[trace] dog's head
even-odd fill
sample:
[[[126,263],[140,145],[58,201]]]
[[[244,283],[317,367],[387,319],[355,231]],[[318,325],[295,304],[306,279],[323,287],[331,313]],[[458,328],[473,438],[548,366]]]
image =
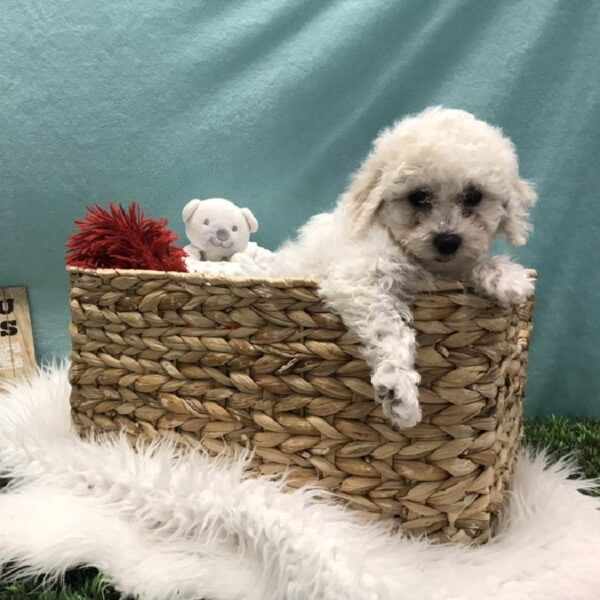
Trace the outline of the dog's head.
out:
[[[530,185],[520,177],[514,147],[501,131],[461,110],[431,108],[416,116],[406,118],[383,132],[376,140],[372,151],[353,179],[342,200],[355,232],[363,234],[375,224],[384,227],[402,250],[429,271],[439,274],[459,275],[468,271],[479,257],[486,252],[497,235],[503,233],[513,245],[524,245],[529,232],[529,208],[535,202],[536,194]]]

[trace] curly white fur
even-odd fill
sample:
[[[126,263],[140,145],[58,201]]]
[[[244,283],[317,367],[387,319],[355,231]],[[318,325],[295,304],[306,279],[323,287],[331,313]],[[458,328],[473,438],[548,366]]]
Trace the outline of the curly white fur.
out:
[[[2,568],[12,566],[21,576],[40,574],[58,577],[70,568],[87,564],[99,568],[116,588],[141,600],[368,600],[566,600],[595,600],[600,586],[597,558],[600,547],[600,515],[598,498],[576,492],[594,484],[570,479],[573,471],[564,465],[547,466],[543,457],[520,457],[508,509],[495,538],[483,547],[437,546],[389,532],[387,528],[358,522],[351,512],[317,501],[312,490],[282,493],[281,482],[266,478],[245,477],[243,456],[231,464],[196,453],[178,456],[166,442],[136,452],[122,439],[115,443],[86,443],[71,432],[66,368],[47,371],[0,394],[0,476],[13,478],[11,486],[0,494],[0,576],[8,576]]]
[[[452,278],[471,278],[480,292],[502,303],[520,303],[532,293],[533,286],[524,268],[511,262],[507,257],[487,257],[494,237],[502,233],[515,245],[525,244],[530,227],[527,214],[536,197],[530,185],[520,178],[514,146],[499,130],[463,111],[436,107],[402,120],[382,133],[375,141],[372,151],[356,174],[333,212],[315,216],[302,228],[296,241],[282,246],[273,259],[272,274],[289,276],[310,274],[318,279],[322,295],[363,343],[365,359],[372,370],[372,384],[387,416],[400,427],[414,426],[421,418],[418,396],[419,375],[415,369],[415,335],[410,326],[409,293],[415,283],[435,277]],[[444,234],[460,242],[458,248],[446,253],[436,245]]]

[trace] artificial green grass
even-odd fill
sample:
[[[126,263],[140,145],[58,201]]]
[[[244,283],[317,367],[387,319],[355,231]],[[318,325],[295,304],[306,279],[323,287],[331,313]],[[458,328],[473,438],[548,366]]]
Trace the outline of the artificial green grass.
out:
[[[534,448],[546,448],[554,458],[558,458],[569,455],[573,455],[577,462],[583,476],[592,479],[600,479],[600,420],[587,419],[571,420],[564,417],[552,417],[540,422],[527,422],[525,428],[526,433],[525,438],[528,445]]]
[[[562,417],[552,417],[543,421],[526,423],[526,444],[533,448],[547,448],[552,456],[558,458],[572,454],[576,459],[584,477],[600,479],[600,420],[584,419],[575,421]],[[0,585],[0,600],[117,600],[121,597],[111,587],[106,585],[102,576],[95,569],[83,569],[69,572],[63,584],[57,584],[41,589],[41,582],[37,579],[10,584]]]
[[[64,582],[48,586],[43,584],[43,580],[37,579],[26,580],[8,584],[0,585],[0,600],[119,600],[121,596],[107,585],[102,575],[94,569],[88,568],[70,571],[65,577]]]

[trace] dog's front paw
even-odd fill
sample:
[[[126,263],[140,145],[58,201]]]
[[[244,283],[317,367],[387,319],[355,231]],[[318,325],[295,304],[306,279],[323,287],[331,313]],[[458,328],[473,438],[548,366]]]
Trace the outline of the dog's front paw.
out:
[[[376,396],[375,400],[381,404],[385,416],[401,429],[412,427],[420,422],[422,414],[418,399],[418,384],[420,380],[419,374],[414,370],[401,369],[397,368],[391,369],[383,367],[375,370],[371,380]]]
[[[476,286],[481,293],[492,298],[502,305],[517,305],[524,302],[534,294],[534,283],[525,268],[504,257],[495,257],[486,263],[475,268],[473,275]]]

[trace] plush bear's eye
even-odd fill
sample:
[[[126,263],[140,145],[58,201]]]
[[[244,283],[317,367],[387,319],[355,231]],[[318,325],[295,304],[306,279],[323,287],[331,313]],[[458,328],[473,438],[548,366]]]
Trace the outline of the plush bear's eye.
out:
[[[234,225],[232,228],[232,231],[236,232],[238,229],[238,227]]]
[[[408,198],[409,202],[415,207],[420,208],[426,207],[431,204],[431,194],[428,190],[422,189],[418,189],[409,193]]]
[[[470,184],[463,192],[461,196],[462,203],[466,207],[475,207],[481,202],[482,198],[482,192],[476,187]]]
[[[204,225],[209,225],[209,219],[205,219],[204,221]]]

